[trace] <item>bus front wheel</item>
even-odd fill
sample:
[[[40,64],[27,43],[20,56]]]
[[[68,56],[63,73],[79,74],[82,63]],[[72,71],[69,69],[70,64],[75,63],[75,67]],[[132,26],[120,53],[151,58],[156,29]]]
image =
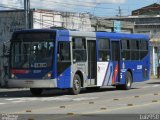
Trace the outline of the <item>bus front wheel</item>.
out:
[[[38,88],[30,88],[30,93],[31,91],[32,95],[36,96],[40,96],[42,94],[43,90],[44,89]]]
[[[81,89],[81,79],[79,75],[77,74],[75,74],[73,80],[73,85],[71,89],[70,90],[70,94],[75,95],[79,94]]]

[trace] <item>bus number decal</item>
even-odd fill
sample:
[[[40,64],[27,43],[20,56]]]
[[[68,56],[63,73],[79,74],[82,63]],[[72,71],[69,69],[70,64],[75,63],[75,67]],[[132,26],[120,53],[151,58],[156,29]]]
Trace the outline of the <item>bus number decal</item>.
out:
[[[138,70],[142,69],[142,65],[137,65],[137,69],[140,69]]]
[[[32,72],[36,74],[37,73],[41,73],[41,70],[35,70]]]

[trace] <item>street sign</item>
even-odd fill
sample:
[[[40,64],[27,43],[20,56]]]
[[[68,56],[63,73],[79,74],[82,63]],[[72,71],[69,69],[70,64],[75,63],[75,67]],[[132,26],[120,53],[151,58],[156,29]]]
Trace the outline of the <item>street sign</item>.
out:
[[[121,21],[114,21],[114,32],[121,32]]]

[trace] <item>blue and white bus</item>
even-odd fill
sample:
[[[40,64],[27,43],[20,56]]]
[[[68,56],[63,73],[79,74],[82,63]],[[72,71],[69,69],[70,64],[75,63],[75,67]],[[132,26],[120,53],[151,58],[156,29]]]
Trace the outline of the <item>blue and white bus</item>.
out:
[[[13,35],[11,41],[11,45],[10,49],[11,53],[10,58],[10,74],[8,82],[9,87],[24,88],[30,88],[31,93],[35,95],[40,95],[44,89],[52,88],[67,89],[73,94],[79,94],[82,87],[83,88],[98,88],[104,86],[116,86],[117,89],[130,89],[133,82],[139,82],[144,81],[149,79],[150,75],[150,67],[149,38],[147,35],[133,34],[114,33],[102,32],[85,32],[65,30],[51,29],[34,29],[32,30],[28,30],[16,31]]]

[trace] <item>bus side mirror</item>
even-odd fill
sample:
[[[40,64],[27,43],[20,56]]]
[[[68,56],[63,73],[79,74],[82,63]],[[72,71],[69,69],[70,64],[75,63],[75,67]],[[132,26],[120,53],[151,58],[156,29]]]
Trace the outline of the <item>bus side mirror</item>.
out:
[[[60,61],[60,56],[58,52],[57,56],[57,60]]]

